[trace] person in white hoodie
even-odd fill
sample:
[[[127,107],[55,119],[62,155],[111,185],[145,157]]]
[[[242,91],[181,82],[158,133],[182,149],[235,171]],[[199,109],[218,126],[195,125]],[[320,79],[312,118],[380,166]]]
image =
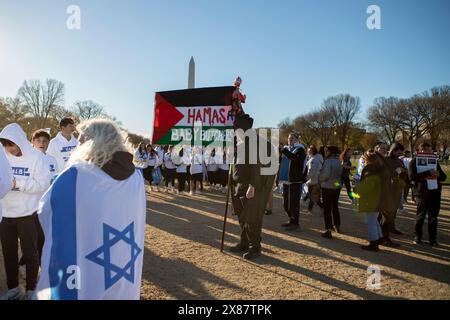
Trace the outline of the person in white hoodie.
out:
[[[165,185],[165,192],[169,192],[169,187],[172,191],[174,190],[176,174],[176,166],[173,162],[172,159],[172,155],[173,147],[174,146],[170,145],[167,150],[167,151],[163,156],[164,175]]]
[[[50,140],[50,135],[47,131],[43,129],[39,129],[33,133],[32,138],[32,143],[33,147],[43,153],[45,158],[47,161],[50,172],[52,176],[52,183],[63,169],[59,167],[58,162],[55,157],[51,155],[47,152]]]
[[[31,141],[34,148],[42,152],[47,162],[48,168],[51,175],[51,179],[50,183],[53,183],[60,171],[56,160],[54,157],[46,153],[50,140],[50,135],[47,131],[43,129],[39,129],[33,133]],[[42,255],[42,250],[45,240],[43,231],[37,215],[35,217],[36,226],[38,233],[38,238],[37,242],[38,244],[39,262]],[[25,259],[23,255],[19,262],[19,271],[21,275],[25,278],[26,276]]]
[[[73,119],[65,117],[60,122],[60,132],[51,140],[47,150],[47,153],[54,157],[57,161],[60,171],[64,169],[69,159],[71,154],[78,144],[78,140],[72,135],[75,131],[75,124]]]
[[[190,187],[190,195],[194,195],[197,191],[197,184],[199,188],[199,192],[201,192],[203,185],[203,173],[204,169],[203,164],[203,152],[201,148],[202,147],[195,147],[193,150],[191,157],[191,161],[190,172],[191,176]]]
[[[12,170],[5,153],[3,146],[0,143],[0,199],[2,199],[11,189],[13,185],[13,179]],[[0,223],[2,219],[2,209],[0,204]]]
[[[172,160],[173,162],[176,166],[176,173],[178,184],[178,188],[177,193],[184,196],[186,181],[187,183],[187,164],[190,163],[189,157],[187,156],[184,148],[178,149],[173,148],[175,149],[172,152]]]
[[[314,204],[316,204],[321,208],[323,207],[320,201],[321,195],[321,191],[319,181],[320,170],[321,170],[323,163],[323,158],[315,146],[310,146],[308,149],[308,154],[309,158],[307,162],[307,175],[306,180],[307,178],[306,184],[308,188],[310,200],[308,207],[308,211],[312,211]]]
[[[35,216],[38,209],[40,199],[50,185],[51,175],[47,163],[43,154],[32,147],[24,132],[18,124],[14,123],[6,126],[0,133],[0,141],[7,151],[7,158],[13,171],[13,189],[1,201],[3,212],[3,218],[0,224],[0,235],[5,266],[8,290],[3,299],[23,299],[23,294],[19,286],[18,273],[19,268],[18,259],[18,243],[19,239],[26,266],[26,298],[30,298],[35,291],[39,267],[38,238]]]
[[[148,167],[148,154],[146,148],[146,146],[144,142],[139,143],[139,147],[135,150],[134,155],[134,161],[136,169],[142,173],[140,174],[143,174],[145,169]]]

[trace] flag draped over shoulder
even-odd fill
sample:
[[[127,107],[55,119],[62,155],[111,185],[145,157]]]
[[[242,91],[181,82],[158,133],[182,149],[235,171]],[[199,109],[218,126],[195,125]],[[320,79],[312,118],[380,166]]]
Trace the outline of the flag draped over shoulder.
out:
[[[232,95],[235,89],[232,85],[225,87],[215,87],[159,92],[155,93],[155,104],[153,134],[152,143],[165,145],[170,144],[176,144],[182,140],[191,140],[189,137],[193,135],[192,129],[195,122],[200,122],[205,130],[212,128],[223,131],[232,127],[233,123],[233,117],[231,113]],[[206,142],[213,139],[206,138]]]
[[[85,164],[78,164],[70,167],[60,174],[41,201],[39,217],[45,234],[45,242],[42,258],[42,270],[36,293],[38,299],[84,300],[111,299],[139,299],[141,282],[144,247],[146,204],[145,190],[142,176],[136,171],[128,179],[121,181],[115,180],[96,166]]]

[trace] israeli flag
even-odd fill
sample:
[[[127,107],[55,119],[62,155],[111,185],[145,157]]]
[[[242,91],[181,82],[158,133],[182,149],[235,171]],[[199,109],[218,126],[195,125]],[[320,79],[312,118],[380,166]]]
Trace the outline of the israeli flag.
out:
[[[61,173],[41,200],[39,215],[45,236],[45,242],[42,258],[42,268],[36,292],[36,299],[77,300],[121,299],[126,300],[139,299],[142,273],[146,216],[146,199],[143,178],[137,171],[124,181],[115,180],[96,166],[85,164],[78,164],[69,167]]]

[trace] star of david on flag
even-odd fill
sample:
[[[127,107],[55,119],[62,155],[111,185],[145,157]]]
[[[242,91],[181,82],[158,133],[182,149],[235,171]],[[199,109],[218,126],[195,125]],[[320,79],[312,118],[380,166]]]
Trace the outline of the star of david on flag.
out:
[[[134,284],[135,262],[142,251],[135,241],[134,226],[134,222],[130,223],[122,232],[104,223],[103,224],[103,245],[98,248],[86,256],[87,259],[103,267],[104,269],[104,278],[105,290],[107,290],[121,279],[122,277],[130,282]],[[129,245],[130,259],[123,268],[116,265],[111,261],[111,248],[114,246],[121,241],[122,241]]]

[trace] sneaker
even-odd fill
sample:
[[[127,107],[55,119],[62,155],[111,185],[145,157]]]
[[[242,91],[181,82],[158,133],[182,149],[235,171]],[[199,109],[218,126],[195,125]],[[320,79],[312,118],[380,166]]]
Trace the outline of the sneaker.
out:
[[[430,240],[429,243],[431,246],[438,247],[439,245],[436,240]]]
[[[20,300],[23,298],[24,294],[21,288],[20,287],[16,287],[7,291],[1,298],[1,300]]]
[[[332,235],[331,230],[328,230],[324,232],[324,234],[323,232],[321,236],[328,239],[332,239]]]
[[[419,236],[415,236],[413,242],[413,243],[417,245],[421,244],[421,238]]]
[[[340,226],[334,226],[334,229],[336,233],[341,234]]]
[[[168,191],[169,191],[167,187],[164,187],[164,193],[168,193]]]
[[[194,195],[195,194],[192,190],[191,192],[190,190],[189,195]]]
[[[32,290],[27,290],[27,291],[23,297],[22,300],[34,300],[34,291]]]
[[[272,215],[273,211],[272,213],[272,210],[265,210],[264,214],[267,215]]]
[[[291,226],[292,224],[292,222],[290,221],[288,222],[281,225],[281,226],[285,228]]]

